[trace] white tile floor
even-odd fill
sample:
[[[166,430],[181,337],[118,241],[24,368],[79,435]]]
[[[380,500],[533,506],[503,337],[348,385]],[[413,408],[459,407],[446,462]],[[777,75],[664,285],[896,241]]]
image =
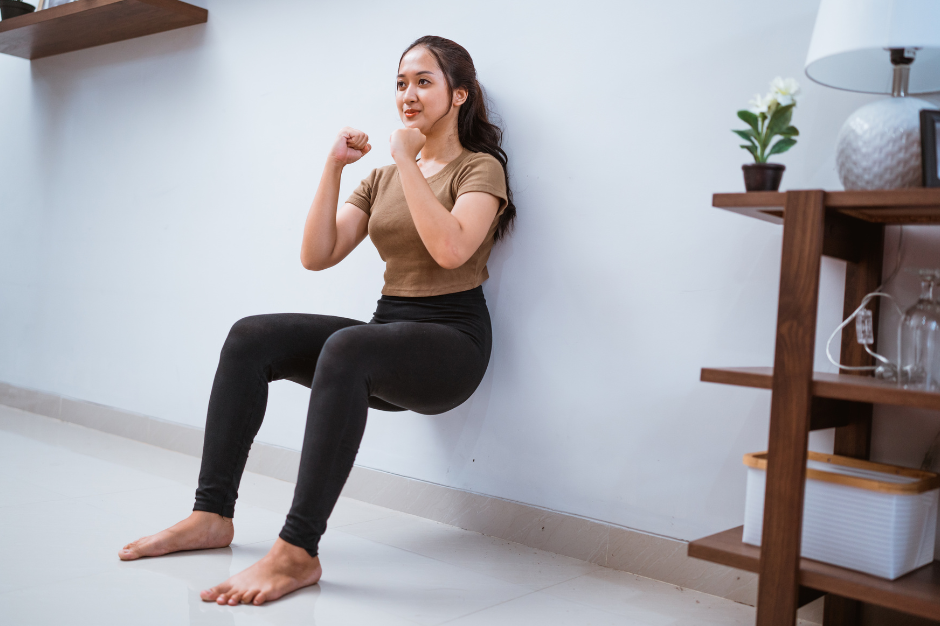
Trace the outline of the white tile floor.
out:
[[[730,601],[471,532],[341,497],[320,547],[325,576],[320,583],[263,606],[222,607],[199,600],[198,591],[228,578],[264,555],[276,537],[292,498],[293,484],[249,473],[244,477],[236,517],[236,538],[230,548],[178,554],[126,563],[118,560],[116,550],[128,541],[164,528],[189,514],[198,470],[198,459],[0,405],[0,623],[6,626],[57,625],[293,624],[394,626],[451,624],[458,625],[721,625],[753,624],[754,609]]]

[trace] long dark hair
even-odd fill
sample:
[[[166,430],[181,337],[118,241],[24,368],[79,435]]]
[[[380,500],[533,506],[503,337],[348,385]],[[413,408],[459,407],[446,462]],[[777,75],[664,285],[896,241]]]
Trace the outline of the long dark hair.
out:
[[[509,184],[507,155],[501,147],[502,137],[502,130],[488,119],[485,92],[476,77],[476,71],[471,57],[465,48],[448,39],[435,36],[424,36],[413,42],[402,54],[402,59],[407,52],[418,46],[425,47],[436,60],[447,81],[450,95],[456,89],[463,88],[467,90],[468,97],[459,110],[457,127],[459,141],[468,150],[490,154],[501,163],[506,179],[506,187],[508,204],[501,216],[494,234],[494,240],[498,241],[510,233],[515,219],[516,211]]]

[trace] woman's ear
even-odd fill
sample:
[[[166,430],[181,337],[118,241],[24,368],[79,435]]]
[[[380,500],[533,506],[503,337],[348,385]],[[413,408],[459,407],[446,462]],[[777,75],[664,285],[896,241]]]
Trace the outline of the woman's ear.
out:
[[[459,88],[454,90],[453,95],[453,106],[459,106],[466,102],[468,95],[468,90],[465,88]]]

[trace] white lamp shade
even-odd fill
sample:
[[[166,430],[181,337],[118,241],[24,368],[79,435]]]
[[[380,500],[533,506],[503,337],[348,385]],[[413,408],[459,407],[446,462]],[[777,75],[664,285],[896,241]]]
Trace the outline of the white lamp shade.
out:
[[[805,66],[807,77],[820,84],[845,90],[872,93],[892,93],[893,68],[887,48],[920,48],[911,67],[908,93],[920,93],[940,91],[940,0],[821,0]]]

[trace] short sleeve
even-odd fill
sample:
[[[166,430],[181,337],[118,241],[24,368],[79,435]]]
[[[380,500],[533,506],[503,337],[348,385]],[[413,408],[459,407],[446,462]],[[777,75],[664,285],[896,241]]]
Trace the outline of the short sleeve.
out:
[[[367,215],[371,216],[371,209],[374,199],[376,176],[377,170],[373,169],[369,176],[362,180],[360,184],[349,197],[346,202],[354,205],[364,211]]]
[[[455,200],[464,193],[477,191],[489,193],[500,199],[497,215],[501,214],[508,204],[505,172],[501,163],[491,155],[483,153],[479,153],[470,157],[457,173],[454,179],[454,196]]]

